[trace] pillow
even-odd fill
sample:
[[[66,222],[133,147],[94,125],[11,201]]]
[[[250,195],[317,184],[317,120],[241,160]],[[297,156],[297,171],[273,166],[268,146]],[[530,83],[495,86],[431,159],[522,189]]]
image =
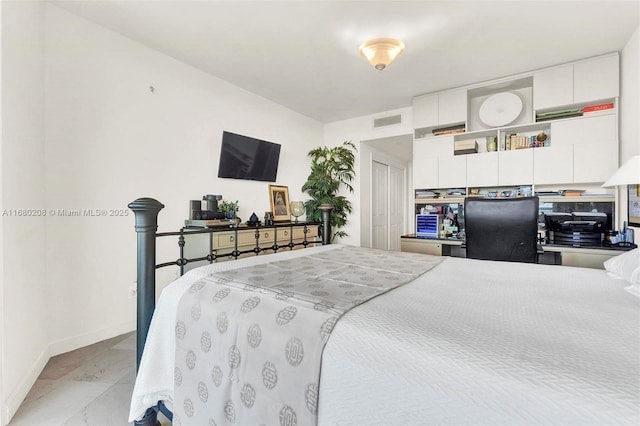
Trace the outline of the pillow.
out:
[[[611,277],[625,280],[632,284],[640,284],[640,248],[637,248],[613,257],[604,262],[604,267]]]
[[[623,279],[632,285],[627,287],[624,289],[637,296],[640,297],[640,248],[636,248],[619,255],[615,256],[604,262],[604,267],[608,274],[610,276],[617,279]]]

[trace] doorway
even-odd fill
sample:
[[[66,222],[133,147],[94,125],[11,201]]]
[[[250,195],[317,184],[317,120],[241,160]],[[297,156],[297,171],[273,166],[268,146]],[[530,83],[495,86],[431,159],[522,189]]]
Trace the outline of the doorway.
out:
[[[400,250],[400,236],[407,232],[408,217],[414,213],[407,202],[412,199],[409,195],[410,181],[409,177],[413,139],[411,134],[397,137],[363,141],[361,145],[362,155],[361,172],[362,180],[361,207],[361,246],[389,250]]]

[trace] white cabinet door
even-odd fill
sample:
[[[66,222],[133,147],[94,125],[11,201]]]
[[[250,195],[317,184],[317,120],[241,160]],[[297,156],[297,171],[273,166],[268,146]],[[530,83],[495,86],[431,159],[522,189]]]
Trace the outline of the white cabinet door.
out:
[[[533,180],[533,149],[519,149],[521,150],[498,151],[498,181],[500,186],[505,185],[521,185],[532,184]]]
[[[457,155],[459,156],[440,157],[439,160],[438,170],[439,180],[439,188],[466,188],[466,155]]]
[[[438,174],[438,157],[428,157],[413,161],[413,184],[415,189],[433,189],[439,187]]]
[[[617,54],[605,56],[539,71],[534,73],[533,89],[534,93],[534,109],[538,110],[615,98],[619,96],[619,59]]]
[[[619,60],[618,55],[610,55],[576,63],[574,65],[574,103],[580,103],[613,98],[619,96]]]
[[[555,107],[557,106],[573,104],[573,65],[571,64],[535,72],[533,78],[534,109],[537,110]]]
[[[534,157],[534,184],[564,184],[573,182],[573,145],[563,145],[538,148],[533,149]]]
[[[551,123],[551,145],[578,145],[590,143],[599,143],[614,144],[617,151],[617,114],[606,114],[608,115],[587,116],[559,121]]]
[[[439,122],[439,118],[438,94],[426,95],[415,97],[413,100],[413,128],[417,129],[426,127],[437,126]]]
[[[458,89],[440,93],[438,96],[439,115],[438,124],[442,125],[458,123],[466,121],[467,109],[467,93],[466,89]]]
[[[439,188],[438,177],[438,158],[441,156],[448,156],[452,155],[453,149],[453,136],[442,137],[421,139],[414,140],[413,149],[413,180],[414,188],[423,189]]]
[[[582,143],[574,146],[574,164],[573,181],[576,183],[604,182],[618,169],[618,152],[617,143]]]
[[[467,187],[483,187],[498,186],[498,152],[485,152],[487,153],[471,154],[466,155],[467,161]]]

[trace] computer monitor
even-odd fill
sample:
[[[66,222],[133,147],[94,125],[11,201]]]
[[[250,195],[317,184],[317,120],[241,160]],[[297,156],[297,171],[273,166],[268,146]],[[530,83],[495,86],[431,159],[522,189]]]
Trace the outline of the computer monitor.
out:
[[[438,237],[440,225],[440,216],[437,214],[417,214],[416,217],[416,230],[415,234],[419,237]]]

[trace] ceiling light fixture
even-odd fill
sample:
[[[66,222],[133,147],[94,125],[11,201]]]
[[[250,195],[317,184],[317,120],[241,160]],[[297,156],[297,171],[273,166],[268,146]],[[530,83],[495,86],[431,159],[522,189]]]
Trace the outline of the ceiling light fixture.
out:
[[[404,43],[399,40],[392,38],[376,38],[367,41],[360,46],[359,51],[361,55],[367,59],[370,64],[380,71],[384,70],[397,56],[402,53],[405,47]]]

